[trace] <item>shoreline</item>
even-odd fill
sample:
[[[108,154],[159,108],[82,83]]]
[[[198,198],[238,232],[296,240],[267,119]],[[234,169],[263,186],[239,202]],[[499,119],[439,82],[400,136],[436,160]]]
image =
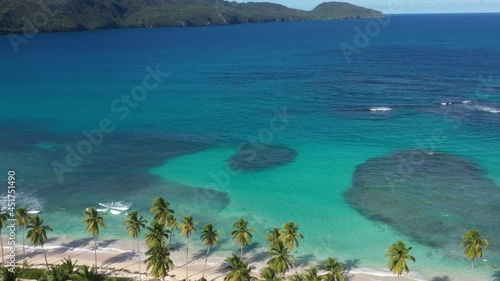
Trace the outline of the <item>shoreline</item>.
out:
[[[138,280],[139,263],[136,251],[123,249],[136,244],[134,240],[116,239],[98,241],[97,257],[100,273],[108,276],[133,278]],[[77,266],[84,265],[92,266],[94,262],[94,252],[91,237],[83,239],[73,240],[66,238],[57,238],[46,244],[45,249],[49,266],[61,263],[64,258],[71,257],[73,262],[77,261]],[[403,275],[399,277],[387,271],[379,271],[369,268],[352,268],[346,275],[348,281],[419,281],[424,280],[418,272],[410,272],[410,276]],[[207,280],[223,281],[226,272],[219,267],[227,258],[211,254],[208,259],[205,274]],[[168,280],[183,280],[186,276],[185,252],[181,250],[172,251],[171,257],[176,267],[169,272]],[[205,256],[198,254],[196,249],[190,253],[189,271],[188,280],[197,280],[201,278],[204,265]],[[27,244],[25,248],[27,260],[30,268],[46,268],[42,248]],[[257,258],[247,254],[250,264],[254,268],[250,274],[254,277],[259,278],[259,272],[265,265],[265,257]],[[146,270],[144,250],[146,245],[141,245],[141,277],[148,279],[154,278]],[[16,253],[19,266],[22,257],[22,245],[18,244]],[[445,280],[449,281],[460,280],[451,277],[440,279],[436,276],[431,280],[435,281]],[[306,266],[301,265],[297,267],[297,272],[303,272]],[[485,279],[475,278],[479,281]],[[294,273],[291,269],[289,274]]]

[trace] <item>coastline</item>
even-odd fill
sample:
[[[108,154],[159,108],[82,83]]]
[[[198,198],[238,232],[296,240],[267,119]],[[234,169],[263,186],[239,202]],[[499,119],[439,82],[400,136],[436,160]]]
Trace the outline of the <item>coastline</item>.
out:
[[[136,252],[132,250],[123,250],[135,248],[135,240],[109,239],[98,241],[99,246],[97,252],[98,258],[99,272],[108,276],[133,278],[138,280],[139,264]],[[73,240],[66,238],[51,239],[51,243],[46,243],[45,248],[49,265],[60,264],[62,259],[71,257],[73,262],[77,261],[77,266],[84,265],[92,266],[94,262],[94,252],[91,237],[83,239]],[[399,277],[387,271],[378,271],[367,268],[354,268],[346,276],[348,281],[414,281],[427,280],[420,278],[418,273],[411,272],[409,277],[405,275]],[[225,274],[224,270],[220,266],[226,257],[219,256],[215,253],[208,258],[205,274],[207,280],[223,281]],[[181,250],[172,252],[171,257],[176,267],[169,272],[168,280],[183,280],[186,276],[185,252]],[[26,258],[30,268],[46,268],[42,248],[26,244]],[[190,255],[189,272],[188,279],[197,280],[201,278],[204,266],[205,256],[198,254],[194,249]],[[251,274],[254,278],[259,278],[259,272],[265,265],[265,256],[258,259],[250,257],[250,266],[254,267]],[[141,269],[142,277],[148,279],[154,278],[147,271],[144,263],[145,257],[144,253],[145,245],[141,245]],[[22,245],[17,244],[17,259],[19,265],[22,258]],[[297,271],[302,272],[306,267],[298,266]],[[440,279],[436,277],[431,280],[459,280],[457,279]],[[483,279],[477,278],[478,281]]]

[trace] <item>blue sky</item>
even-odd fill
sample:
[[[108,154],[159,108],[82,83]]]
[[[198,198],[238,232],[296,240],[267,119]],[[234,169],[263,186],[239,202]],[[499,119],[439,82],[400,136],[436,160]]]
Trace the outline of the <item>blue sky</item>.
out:
[[[463,13],[496,12],[500,12],[500,0],[336,0],[339,1],[343,1],[358,5],[375,9],[382,11],[385,13],[390,13],[395,8],[391,8],[391,3],[396,3],[400,5],[397,13]],[[321,3],[330,0],[251,0],[254,2],[272,2],[282,4],[294,8],[309,10]],[[245,0],[236,0],[236,2],[249,2]]]

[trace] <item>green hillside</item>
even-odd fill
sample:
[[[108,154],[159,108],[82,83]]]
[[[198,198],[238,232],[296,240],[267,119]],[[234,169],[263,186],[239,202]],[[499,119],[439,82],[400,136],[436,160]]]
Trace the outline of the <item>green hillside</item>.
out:
[[[384,17],[381,12],[345,3],[331,2],[321,4],[312,11],[305,11],[289,8],[282,5],[270,3],[240,3],[217,0],[0,0],[0,34],[17,33],[29,33],[90,30],[120,28],[215,25],[285,21]]]

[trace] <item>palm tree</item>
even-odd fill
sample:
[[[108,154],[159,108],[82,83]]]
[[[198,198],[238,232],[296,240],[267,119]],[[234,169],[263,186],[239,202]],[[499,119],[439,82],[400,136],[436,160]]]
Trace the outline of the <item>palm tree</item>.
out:
[[[319,275],[319,271],[318,267],[314,266],[305,271],[304,277],[305,281],[321,281],[321,277]]]
[[[236,255],[233,254],[232,257],[226,259],[225,262],[229,263],[223,268],[223,269],[228,271],[225,277],[224,276],[224,281],[249,281],[251,278],[250,274],[251,270],[247,261],[243,261],[241,258]]]
[[[298,249],[299,245],[299,238],[303,238],[303,235],[297,232],[299,231],[300,225],[294,224],[293,222],[289,222],[285,224],[282,232],[281,237],[284,243],[288,248],[292,252],[294,248],[294,243]]]
[[[20,272],[20,268],[19,267],[15,267],[13,272],[7,268],[4,267],[2,270],[2,280],[5,281],[16,281],[19,279],[17,278]]]
[[[278,276],[275,270],[274,270],[270,267],[264,267],[260,272],[260,277],[261,277],[260,281],[281,281],[285,279],[283,278]]]
[[[409,269],[406,260],[410,260],[414,262],[417,260],[408,253],[413,247],[406,248],[404,241],[398,241],[390,246],[387,250],[385,257],[389,257],[389,261],[388,266],[390,270],[399,276],[405,271],[408,275]]]
[[[214,228],[213,224],[206,224],[202,229],[201,234],[201,238],[204,243],[207,247],[206,259],[205,260],[202,276],[202,280],[204,279],[204,275],[209,254],[210,248],[218,243],[219,239],[219,231],[214,230]]]
[[[31,241],[34,246],[41,246],[44,256],[46,264],[47,270],[49,270],[46,253],[43,246],[47,241],[48,240],[47,236],[46,231],[52,231],[52,228],[48,225],[44,225],[44,220],[42,219],[37,215],[31,218],[30,218],[29,222],[28,229],[31,229],[28,231],[27,238]]]
[[[267,263],[276,273],[284,275],[289,270],[292,265],[294,258],[289,252],[288,248],[284,244],[282,241],[276,241],[270,245],[270,250],[269,254],[271,258]]]
[[[68,256],[68,258],[64,258],[61,265],[70,275],[76,272],[74,270],[78,261],[73,262],[71,256]]]
[[[344,267],[343,263],[340,262],[333,258],[328,258],[324,263],[322,269],[327,272],[326,274],[322,276],[323,281],[345,281],[344,271]]]
[[[6,213],[0,213],[0,244],[2,256],[2,265],[5,266],[4,256],[3,241],[1,231],[3,228],[7,223],[7,217]],[[0,203],[0,212],[3,208],[3,207]]]
[[[173,233],[174,235],[174,229],[178,229],[179,228],[179,224],[178,224],[175,216],[172,212],[167,218],[166,223],[166,227],[170,227],[169,247],[170,249]]]
[[[99,213],[98,212],[95,208],[91,207],[92,208],[87,208],[85,212],[83,213],[87,216],[82,222],[86,223],[85,231],[86,231],[92,234],[94,241],[95,266],[95,274],[97,274],[97,239],[99,235],[100,231],[100,227],[104,228],[107,226],[105,225],[103,216]]]
[[[288,279],[290,281],[304,281],[305,279],[304,275],[302,274],[296,273],[294,274],[289,276]]]
[[[192,233],[196,233],[197,231],[195,227],[198,222],[194,222],[193,217],[190,215],[186,215],[181,221],[182,223],[180,227],[181,231],[181,234],[185,236],[188,240],[187,249],[186,254],[187,252],[186,272],[186,280],[188,280],[188,274],[189,256],[189,252],[190,240]]]
[[[68,273],[65,269],[65,268],[59,265],[55,266],[52,266],[46,274],[42,280],[53,281],[67,281],[69,278],[70,277]]]
[[[152,247],[157,243],[163,246],[166,246],[166,240],[169,236],[170,232],[164,228],[164,225],[156,221],[153,221],[150,226],[146,227],[146,228],[149,232],[149,233],[145,235],[146,240],[146,244],[151,248]]]
[[[129,218],[125,221],[126,227],[126,229],[130,232],[127,234],[131,237],[136,239],[136,242],[138,258],[139,264],[138,262],[139,272],[139,280],[143,280],[141,278],[141,267],[140,269],[141,262],[140,257],[139,238],[141,231],[145,226],[147,222],[141,215],[139,218],[137,210],[135,211],[128,214],[127,213],[127,218]]]
[[[482,239],[481,235],[479,231],[475,229],[471,229],[462,235],[463,242],[459,245],[465,248],[464,253],[466,257],[472,260],[472,275],[474,275],[474,262],[475,258],[481,258],[483,255],[483,250],[486,250],[488,246],[488,240]]]
[[[248,221],[242,218],[240,218],[240,219],[233,223],[232,227],[235,229],[231,232],[233,240],[236,240],[237,243],[240,247],[241,251],[240,255],[240,259],[242,259],[243,253],[243,246],[246,245],[250,244],[252,239],[252,235],[251,232],[255,232],[255,230],[251,228],[248,227]]]
[[[16,209],[16,224],[21,226],[22,227],[22,231],[23,255],[23,262],[25,259],[25,233],[24,235],[25,228],[27,228],[29,224],[29,215],[28,211],[26,207],[21,207]]]
[[[280,229],[275,227],[267,233],[267,242],[270,243],[277,242],[275,241],[281,240],[281,231]]]
[[[300,244],[299,242],[299,238],[303,240],[303,235],[297,232],[301,226],[292,222],[287,222],[284,226],[281,236],[280,236],[284,243],[293,254],[294,246],[294,245],[298,248]],[[292,266],[294,266],[293,263]]]
[[[150,213],[155,215],[154,216],[154,221],[158,222],[164,225],[166,224],[168,218],[171,214],[175,214],[173,210],[169,208],[170,203],[167,201],[162,197],[158,197],[152,203],[153,207],[150,209]]]
[[[151,274],[156,278],[160,278],[164,279],[168,274],[169,270],[170,270],[174,267],[174,263],[170,258],[170,253],[169,249],[157,242],[145,253],[149,256],[145,261],[147,265],[147,270],[151,269]]]
[[[79,267],[79,268],[76,275],[74,274],[70,276],[70,280],[81,281],[96,281],[103,280],[103,276],[96,274],[94,269],[86,265],[83,265]]]

